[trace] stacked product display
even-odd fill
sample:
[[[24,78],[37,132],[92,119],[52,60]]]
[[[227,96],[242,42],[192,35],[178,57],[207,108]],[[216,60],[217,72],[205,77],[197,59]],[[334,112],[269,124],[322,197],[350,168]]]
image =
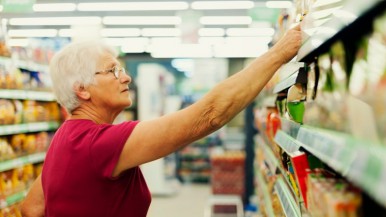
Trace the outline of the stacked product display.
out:
[[[194,142],[194,143],[187,146],[179,151],[178,152],[177,157],[178,161],[177,166],[177,175],[182,181],[187,182],[201,182],[206,183],[210,181],[211,169],[211,163],[210,154],[212,149],[217,146],[221,145],[221,141],[217,134],[213,134],[209,136]]]
[[[260,132],[256,139],[256,160],[255,164],[256,184],[256,194],[259,199],[260,211],[263,216],[384,216],[386,212],[386,177],[386,137],[386,91],[386,27],[386,2],[376,0],[361,2],[348,0],[344,1],[328,1],[324,0],[310,1],[295,1],[298,18],[303,20],[304,42],[298,54],[297,62],[290,62],[279,70],[272,86],[265,91],[255,112],[255,123]]]
[[[226,151],[223,153],[219,153],[211,155],[211,165],[212,169],[211,174],[211,186],[213,194],[228,194],[237,195],[243,198],[244,192],[244,182],[245,154],[240,151]]]
[[[16,59],[7,52],[2,52],[3,56],[0,57],[0,217],[13,216],[21,216],[19,209],[19,204],[23,199],[32,183],[40,173],[47,149],[49,145],[54,132],[59,126],[62,119],[62,113],[60,107],[55,101],[55,97],[49,90],[49,84],[46,83],[48,68],[46,65],[36,64],[32,61],[28,61]]]

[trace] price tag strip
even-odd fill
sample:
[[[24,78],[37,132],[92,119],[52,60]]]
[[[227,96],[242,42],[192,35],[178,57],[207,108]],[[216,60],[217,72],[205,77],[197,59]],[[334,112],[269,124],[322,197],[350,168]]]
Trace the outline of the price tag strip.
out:
[[[257,187],[258,190],[261,191],[264,196],[264,201],[265,205],[264,207],[268,216],[269,217],[275,217],[272,205],[271,197],[266,183],[263,178],[259,169],[254,170],[256,171],[255,173],[257,177],[258,186]]]
[[[291,155],[297,151],[299,151],[300,147],[301,147],[296,140],[287,134],[283,131],[279,130],[276,134],[274,139],[275,141],[284,151],[290,155]]]
[[[23,90],[11,89],[0,89],[0,98],[7,99],[17,99],[24,100],[28,99],[30,100],[45,101],[55,101],[56,99],[53,93],[52,92],[36,91]]]
[[[285,184],[283,180],[280,177],[276,182],[275,186],[275,190],[278,195],[279,199],[286,217],[300,217],[301,215],[301,213],[299,207],[296,203],[294,199],[291,195],[288,188]]]
[[[0,172],[6,171],[11,169],[25,165],[25,164],[43,162],[45,158],[46,153],[38,153],[27,156],[25,156],[13,159],[0,162]]]
[[[38,122],[36,123],[28,123],[22,124],[8,125],[4,125],[0,126],[0,136],[16,134],[23,133],[33,132],[46,131],[55,130],[59,127],[59,123],[57,122]]]

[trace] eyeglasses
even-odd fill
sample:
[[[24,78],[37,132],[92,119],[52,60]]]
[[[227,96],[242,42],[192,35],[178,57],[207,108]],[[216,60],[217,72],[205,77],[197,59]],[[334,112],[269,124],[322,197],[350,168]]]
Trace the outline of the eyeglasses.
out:
[[[117,66],[112,67],[114,68],[108,69],[103,71],[95,72],[95,74],[102,74],[113,73],[116,79],[118,79],[120,77],[121,73],[126,73],[125,68],[124,68],[121,66],[115,65]]]

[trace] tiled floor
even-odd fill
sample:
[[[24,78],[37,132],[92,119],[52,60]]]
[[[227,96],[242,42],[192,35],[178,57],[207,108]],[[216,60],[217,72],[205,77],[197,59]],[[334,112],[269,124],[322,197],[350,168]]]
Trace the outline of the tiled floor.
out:
[[[210,184],[183,184],[177,190],[176,194],[169,196],[153,196],[151,205],[148,213],[148,217],[203,217],[206,203],[211,194]]]

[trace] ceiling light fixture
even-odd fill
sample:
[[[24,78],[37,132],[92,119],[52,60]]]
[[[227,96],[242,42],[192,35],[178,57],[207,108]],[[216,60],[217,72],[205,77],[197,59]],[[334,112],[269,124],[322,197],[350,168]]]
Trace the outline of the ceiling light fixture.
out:
[[[171,10],[185,10],[189,8],[189,3],[182,1],[169,1],[165,2],[119,2],[97,3],[78,3],[78,11],[148,11]]]
[[[225,30],[222,28],[200,28],[198,31],[198,35],[201,36],[224,36],[225,34]]]
[[[151,56],[155,58],[208,58],[212,57],[212,50],[210,45],[192,44],[183,44],[173,45],[173,49],[170,49],[170,45],[166,44],[162,44],[162,45],[153,46],[152,53],[151,51]]]
[[[222,10],[233,9],[231,10],[240,9],[249,9],[254,7],[254,2],[252,1],[195,1],[191,3],[191,8],[197,10]]]
[[[212,45],[217,44],[224,44],[225,42],[225,38],[223,37],[201,37],[198,39],[198,43],[201,44],[208,44]]]
[[[237,44],[221,45],[214,45],[213,52],[214,50],[214,57],[219,58],[252,58],[257,57],[261,55],[268,50],[268,46],[266,45],[252,46],[245,43],[241,44]]]
[[[136,44],[145,46],[146,45],[149,43],[149,38],[139,37],[134,37],[130,38],[103,38],[104,41],[108,44],[114,46],[124,46]]]
[[[57,32],[59,32],[55,29],[20,29],[16,30],[10,30],[8,31],[8,35],[11,37],[53,37],[57,36]]]
[[[76,4],[72,3],[52,3],[50,4],[34,4],[33,6],[33,10],[36,12],[51,12],[56,11],[54,12],[61,11],[75,11],[76,9]]]
[[[101,18],[96,16],[92,16],[88,17],[49,17],[27,18],[12,18],[8,21],[10,25],[21,26],[23,25],[28,26],[32,26],[39,25],[37,26],[52,25],[96,25],[101,23]]]
[[[229,28],[226,30],[226,34],[229,36],[273,36],[275,31],[273,28]]]
[[[204,16],[200,18],[200,23],[204,25],[248,25],[252,23],[252,18],[248,16]]]
[[[181,30],[177,28],[143,28],[142,31],[142,36],[149,37],[156,37],[167,36],[171,37],[176,36],[180,36],[181,34]]]
[[[103,28],[105,29],[101,29],[101,36],[106,37],[135,37],[140,36],[141,32],[142,31],[138,28]]]
[[[177,25],[181,23],[181,18],[176,16],[107,16],[103,18],[103,24],[108,25]]]
[[[14,47],[27,47],[29,44],[29,39],[9,39],[7,43],[9,45],[7,46]]]

